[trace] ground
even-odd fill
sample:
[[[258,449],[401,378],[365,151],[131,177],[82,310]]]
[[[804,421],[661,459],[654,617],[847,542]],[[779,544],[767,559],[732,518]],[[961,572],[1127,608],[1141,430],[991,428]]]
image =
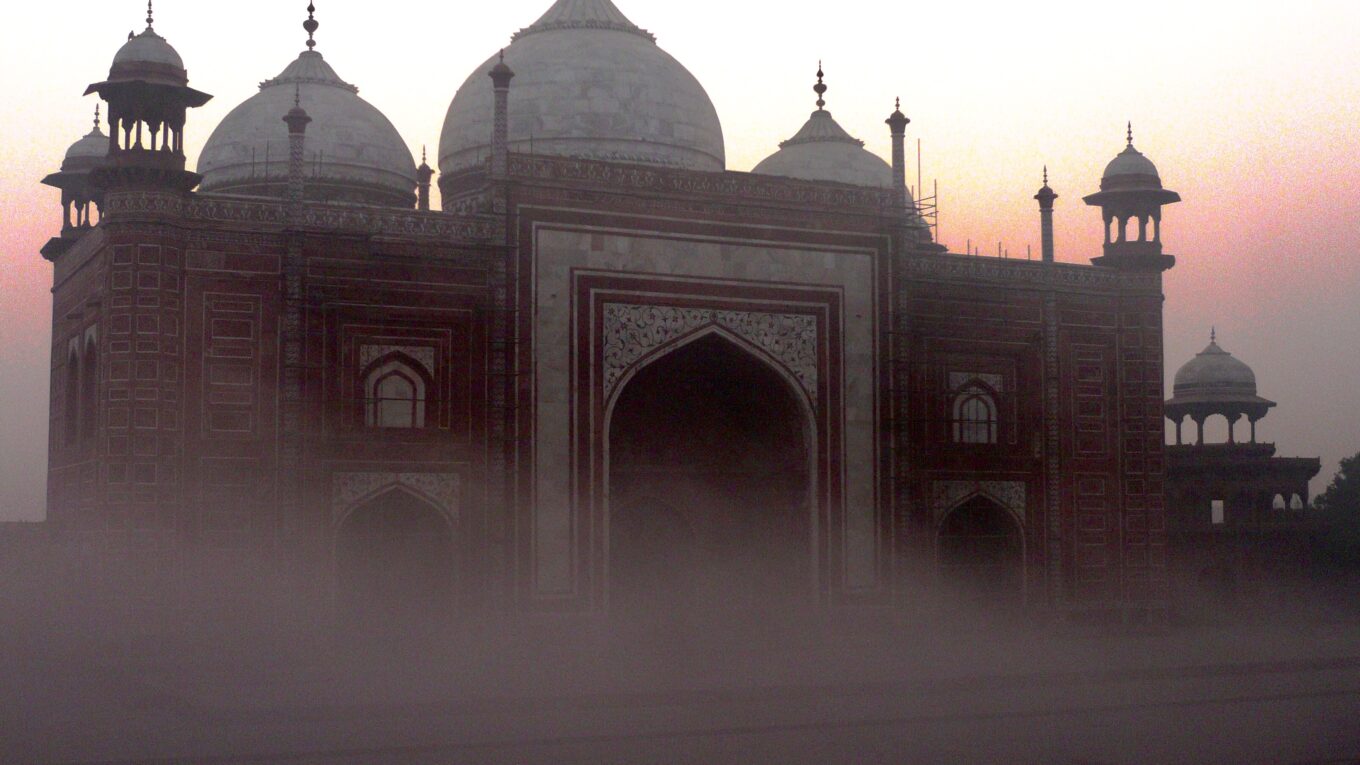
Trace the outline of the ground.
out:
[[[1301,627],[1283,622],[1142,629],[982,623],[948,629],[908,625],[868,630],[824,626],[791,632],[720,633],[692,625],[651,625],[566,639],[538,628],[434,646],[398,638],[367,648],[337,645],[301,656],[297,645],[258,652],[235,649],[176,658],[90,659],[30,647],[25,655],[6,651],[0,761],[58,763],[578,763],[1295,763],[1360,762],[1360,623],[1332,618]]]

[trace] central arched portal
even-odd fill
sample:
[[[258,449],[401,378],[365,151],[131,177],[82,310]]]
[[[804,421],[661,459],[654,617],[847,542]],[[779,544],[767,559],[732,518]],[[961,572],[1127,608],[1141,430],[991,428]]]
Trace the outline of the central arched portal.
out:
[[[694,613],[742,618],[793,612],[813,603],[815,570],[811,502],[813,421],[803,391],[756,353],[716,333],[685,344],[638,371],[619,393],[609,424],[609,593],[611,610],[617,613]]]
[[[443,514],[428,502],[400,488],[392,488],[352,511],[344,520],[337,531],[336,552],[339,603],[346,630],[359,637],[376,637],[400,633],[420,635],[436,631],[448,621],[453,604],[455,576],[452,529]]]

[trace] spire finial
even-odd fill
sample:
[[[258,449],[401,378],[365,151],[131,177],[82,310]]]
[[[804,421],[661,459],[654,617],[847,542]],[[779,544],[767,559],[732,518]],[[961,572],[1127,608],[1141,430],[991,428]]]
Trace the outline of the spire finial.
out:
[[[1131,119],[1128,123],[1127,136],[1128,146],[1132,147],[1133,137],[1132,132]]]
[[[1216,326],[1211,326],[1211,343],[1216,343]]]
[[[308,40],[306,44],[309,51],[314,50],[316,44],[314,39],[314,35],[320,24],[314,18],[315,8],[314,3],[310,2],[307,8],[308,14],[308,18],[303,24],[304,29],[308,34]]]
[[[818,70],[816,74],[818,79],[816,84],[813,88],[818,97],[816,104],[819,111],[823,110],[825,104],[824,95],[828,88],[823,82],[824,74],[821,60],[819,60]]]
[[[900,97],[895,98],[895,110],[900,111]]]
[[[295,83],[295,100],[294,109],[300,109],[300,83]]]
[[[1048,171],[1045,163],[1043,170],[1043,182],[1045,187],[1048,186],[1049,179],[1048,178]]]
[[[94,128],[95,132],[99,132],[101,126],[100,117],[100,103],[96,103],[95,107],[94,122]]]
[[[422,165],[427,164],[427,147],[423,143],[422,148]]]
[[[153,24],[153,13],[152,0],[148,0],[147,5],[147,25],[148,29],[151,29]]]
[[[500,63],[504,63],[504,48],[502,48],[499,52],[499,61]]]

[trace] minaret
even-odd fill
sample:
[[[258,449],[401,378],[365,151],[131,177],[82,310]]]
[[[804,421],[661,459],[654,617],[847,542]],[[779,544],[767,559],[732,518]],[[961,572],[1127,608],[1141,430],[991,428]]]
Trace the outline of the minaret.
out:
[[[188,76],[178,52],[154,31],[151,4],[148,0],[147,27],[141,34],[131,36],[115,57],[107,80],[89,86],[85,94],[96,93],[108,104],[109,149],[107,162],[96,173],[96,182],[110,191],[125,188],[145,188],[186,191],[196,186],[201,177],[185,169],[184,132],[187,110],[204,105],[212,96],[188,87]]]
[[[418,191],[418,210],[423,211],[430,211],[431,187],[434,171],[428,164],[427,159],[426,149],[422,147],[422,163],[417,169]]]
[[[1049,186],[1047,167],[1043,170],[1044,184],[1034,198],[1039,202],[1041,217],[1041,240],[1042,262],[1051,263],[1055,261],[1053,222],[1054,201],[1059,197]]]
[[[515,74],[505,63],[502,49],[498,62],[489,73],[494,89],[494,119],[491,152],[491,177],[503,180],[508,174],[508,94],[510,83]]]
[[[1085,204],[1100,207],[1105,225],[1104,256],[1093,259],[1094,265],[1135,271],[1164,271],[1174,266],[1175,258],[1162,253],[1160,226],[1163,206],[1181,201],[1178,193],[1163,188],[1156,166],[1133,146],[1131,122],[1128,127],[1127,148],[1112,160],[1106,168],[1101,181],[1101,192],[1084,197]],[[1131,228],[1136,221],[1136,232]]]
[[[300,105],[300,85],[295,91],[295,100],[293,108],[281,119],[287,124],[289,136],[289,157],[286,201],[291,205],[299,205],[303,202],[305,194],[305,134],[307,126],[312,120],[305,110]]]
[[[905,213],[907,208],[905,152],[905,134],[906,128],[910,121],[900,110],[900,97],[896,101],[895,110],[885,122],[891,129],[892,141],[892,164],[893,186],[895,205],[900,212]]]

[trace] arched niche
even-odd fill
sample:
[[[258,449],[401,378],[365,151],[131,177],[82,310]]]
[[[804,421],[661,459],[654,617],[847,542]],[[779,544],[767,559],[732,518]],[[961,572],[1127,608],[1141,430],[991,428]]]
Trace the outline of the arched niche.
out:
[[[622,379],[607,416],[608,595],[612,610],[635,607],[691,609],[710,614],[782,610],[812,603],[816,581],[812,409],[804,391],[778,364],[739,339],[715,330],[701,332],[665,347]]]

